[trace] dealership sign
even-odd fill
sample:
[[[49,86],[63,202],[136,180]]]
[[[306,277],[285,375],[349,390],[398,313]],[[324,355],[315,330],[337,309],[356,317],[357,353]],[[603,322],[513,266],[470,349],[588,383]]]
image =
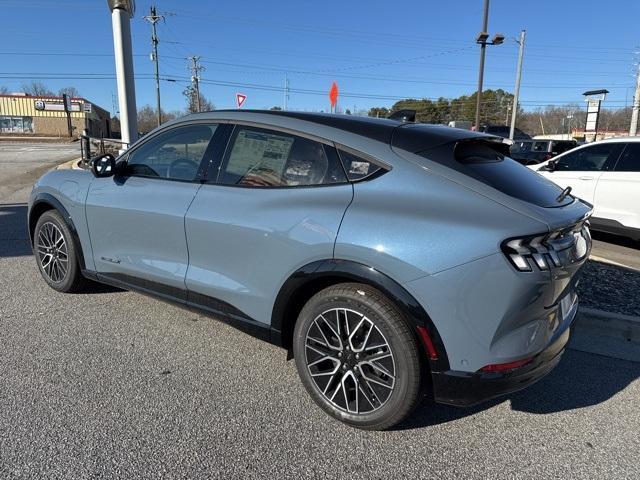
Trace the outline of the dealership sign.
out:
[[[34,108],[39,111],[65,111],[65,106],[63,102],[59,102],[43,100],[34,100]],[[69,106],[69,111],[73,111],[77,112],[81,111],[79,103],[71,103]]]

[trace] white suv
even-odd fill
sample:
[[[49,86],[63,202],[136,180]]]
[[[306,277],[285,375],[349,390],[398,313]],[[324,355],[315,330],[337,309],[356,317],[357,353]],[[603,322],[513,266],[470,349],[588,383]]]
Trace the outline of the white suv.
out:
[[[605,140],[584,145],[566,152],[546,162],[529,167],[564,188],[570,186],[572,194],[594,205],[594,211],[591,221],[592,229],[608,232],[640,240],[640,137],[627,137]]]

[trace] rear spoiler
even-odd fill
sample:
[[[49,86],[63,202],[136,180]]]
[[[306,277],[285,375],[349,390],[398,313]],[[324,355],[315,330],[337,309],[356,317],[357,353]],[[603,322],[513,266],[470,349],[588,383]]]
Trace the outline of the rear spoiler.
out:
[[[416,110],[408,109],[403,109],[391,114],[387,117],[388,119],[397,120],[407,123],[408,122],[415,123],[416,119]]]

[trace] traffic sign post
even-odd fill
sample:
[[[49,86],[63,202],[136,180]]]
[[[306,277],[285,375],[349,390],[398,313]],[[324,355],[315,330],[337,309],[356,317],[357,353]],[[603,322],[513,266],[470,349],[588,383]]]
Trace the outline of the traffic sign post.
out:
[[[334,80],[330,89],[329,94],[330,103],[333,113],[335,113],[337,105],[338,97],[339,93],[337,84]]]
[[[241,108],[245,102],[247,98],[248,97],[244,94],[240,93],[236,93],[236,98],[237,108]]]

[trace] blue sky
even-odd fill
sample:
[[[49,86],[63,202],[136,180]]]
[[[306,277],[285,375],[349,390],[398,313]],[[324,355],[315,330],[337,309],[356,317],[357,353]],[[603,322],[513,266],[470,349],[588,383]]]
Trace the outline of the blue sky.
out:
[[[341,108],[367,109],[372,106],[391,106],[398,98],[454,97],[476,91],[479,50],[473,39],[481,27],[482,0],[416,1],[261,1],[138,0],[132,30],[138,106],[155,103],[149,24],[142,19],[154,3],[160,12],[172,13],[158,27],[161,76],[178,81],[161,83],[163,110],[183,109],[186,103],[181,93],[188,82],[187,55],[199,54],[205,67],[201,92],[219,108],[235,108],[235,92],[247,93],[246,108],[282,106],[285,74],[291,89],[288,108],[300,110],[327,110],[330,82],[337,81],[342,95],[339,101]],[[611,91],[605,106],[621,107],[632,102],[636,64],[640,60],[639,35],[640,2],[636,0],[611,0],[605,3],[574,0],[537,1],[491,0],[489,32],[506,34],[506,44],[487,48],[485,87],[513,90],[517,52],[516,38],[522,28],[528,30],[521,95],[524,107],[530,109],[549,104],[582,103],[582,91],[604,87]],[[53,90],[72,84],[88,99],[112,112],[112,95],[116,93],[110,13],[105,0],[0,0],[4,19],[0,61],[0,83],[17,92],[25,81],[41,79]]]

